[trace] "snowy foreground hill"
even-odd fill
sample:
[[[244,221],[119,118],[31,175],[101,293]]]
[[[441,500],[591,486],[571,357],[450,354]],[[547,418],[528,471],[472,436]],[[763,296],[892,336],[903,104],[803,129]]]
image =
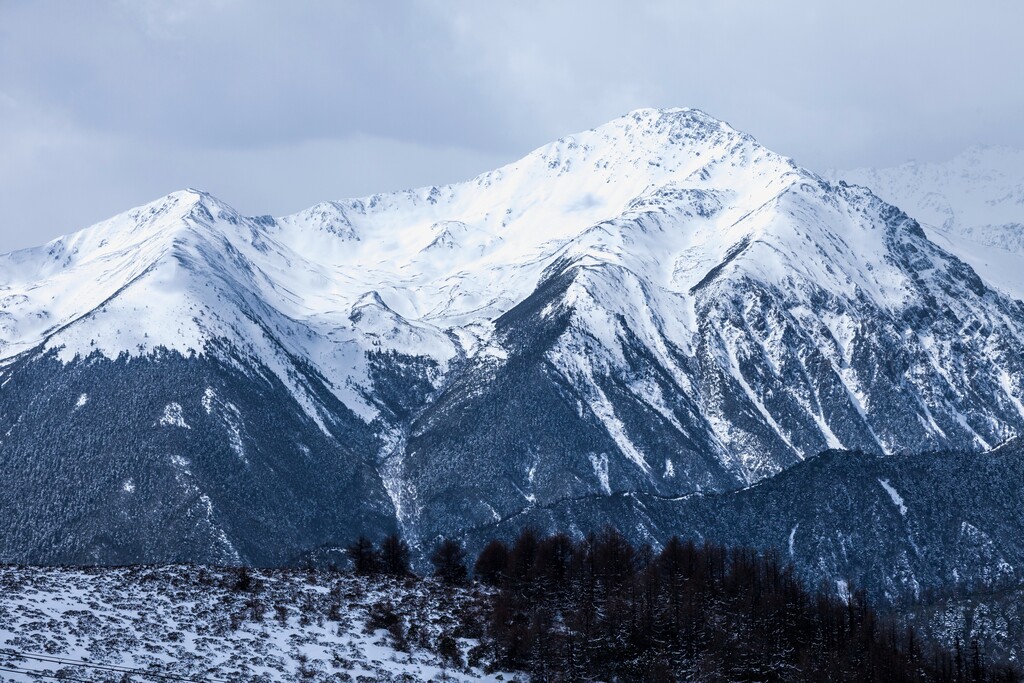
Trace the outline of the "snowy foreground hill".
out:
[[[949,681],[948,671],[965,668],[965,659],[955,660],[956,643],[977,643],[994,675],[999,661],[1018,661],[1021,643],[1016,596],[1000,603],[990,594],[967,605],[955,601],[920,606],[902,618],[873,610],[860,593],[831,599],[805,591],[772,559],[737,550],[727,565],[722,563],[728,552],[721,547],[669,544],[661,556],[635,555],[632,568],[621,574],[623,556],[605,552],[612,534],[593,538],[592,555],[552,538],[542,540],[532,563],[513,562],[497,586],[477,584],[454,586],[415,577],[365,576],[310,570],[243,570],[190,566],[75,569],[0,567],[0,680],[141,681],[295,681],[369,683],[377,681],[718,680],[902,680],[892,669],[916,672],[922,681]],[[927,639],[902,635],[904,623],[913,623]],[[961,680],[1015,681],[1019,678],[992,676]],[[544,551],[570,546],[568,557]]]
[[[701,111],[640,110],[593,130],[567,137],[466,183],[322,204],[290,217],[246,217],[202,191],[178,192],[41,247],[0,256],[0,513],[7,520],[0,560],[35,563],[207,562],[281,565],[364,534],[375,538],[396,529],[424,548],[440,535],[464,535],[545,515],[572,520],[570,532],[582,532],[609,515],[635,540],[659,540],[665,531],[638,506],[620,504],[640,495],[663,501],[751,486],[829,448],[885,454],[939,449],[983,453],[1024,432],[1024,308],[992,273],[980,272],[930,239],[915,220],[862,187],[828,182]]]
[[[251,589],[238,589],[238,572],[189,566],[83,570],[0,568],[0,680],[37,680],[23,671],[48,673],[57,680],[334,681],[338,682],[516,680],[510,673],[485,673],[472,649],[479,643],[466,635],[474,628],[474,618],[459,615],[480,603],[479,588],[440,588],[431,582],[376,578],[371,581],[349,575],[295,572],[254,573]],[[440,644],[447,638],[453,645],[447,648]]]

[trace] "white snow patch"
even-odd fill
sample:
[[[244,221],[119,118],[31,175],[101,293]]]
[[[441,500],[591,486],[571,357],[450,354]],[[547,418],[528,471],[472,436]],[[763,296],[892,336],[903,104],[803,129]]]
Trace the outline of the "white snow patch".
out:
[[[674,478],[675,474],[674,464],[670,459],[666,459],[665,464],[663,476],[665,478]]]
[[[214,401],[216,397],[216,393],[212,387],[206,387],[201,402],[205,411],[208,415],[212,413],[214,405]]]
[[[599,455],[590,454],[589,458],[595,474],[598,479],[602,489],[606,495],[611,495],[611,490],[609,481],[608,464],[608,456],[605,452]]]
[[[888,480],[877,479],[888,494],[893,502],[899,510],[902,516],[906,516],[908,510],[904,503],[903,498],[898,493],[890,484]]]
[[[128,478],[122,485],[122,490],[127,493],[135,493],[136,487],[132,479]]]
[[[1018,396],[1009,373],[1004,370],[1001,370],[1000,375],[1000,385],[1019,413],[1024,417],[1024,406]]]
[[[799,527],[799,523],[793,527],[789,535],[788,540],[788,549],[790,557],[793,557],[795,553],[795,535]]]
[[[81,407],[85,406],[89,399],[88,393],[83,393],[77,398],[74,409],[76,410],[81,408]]]
[[[200,495],[200,501],[203,507],[207,522],[228,555],[235,558],[236,560],[240,560],[241,556],[222,528],[214,521],[215,513],[212,501],[208,495],[204,493]]]
[[[628,437],[625,426],[618,417],[611,402],[593,379],[591,378],[591,388],[593,389],[592,400],[588,401],[591,411],[600,418],[608,434],[623,453],[639,467],[647,473],[651,470],[644,456]]]
[[[739,384],[748,398],[772,429],[785,444],[789,448],[799,457],[803,460],[803,453],[793,445],[787,433],[766,408],[757,392],[755,392],[741,372],[738,358],[732,345],[727,345],[728,362],[725,368]]]
[[[963,428],[971,433],[976,443],[980,446],[983,451],[991,450],[992,446],[980,435],[974,430],[968,422],[965,415],[958,410],[954,416],[956,420]]]
[[[838,597],[845,603],[849,603],[851,596],[848,583],[845,579],[840,579],[836,581]]]
[[[243,422],[240,410],[233,404],[229,402],[223,403],[224,411],[223,419],[228,431],[229,444],[232,450],[243,463],[249,464],[245,452],[242,436]]]
[[[182,406],[176,402],[171,402],[165,406],[163,414],[158,421],[159,426],[170,426],[188,429],[192,428],[185,422]]]
[[[247,465],[249,464],[245,453],[244,444],[242,436],[244,425],[240,410],[232,403],[220,400],[212,387],[207,387],[204,391],[201,401],[203,408],[208,415],[212,415],[215,410],[219,408],[220,416],[228,432],[229,446],[238,458]],[[308,456],[308,448],[305,452]]]

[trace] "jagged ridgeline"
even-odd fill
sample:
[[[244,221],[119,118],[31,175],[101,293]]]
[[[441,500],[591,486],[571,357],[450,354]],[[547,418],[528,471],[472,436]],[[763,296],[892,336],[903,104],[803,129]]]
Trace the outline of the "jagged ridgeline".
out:
[[[705,513],[675,499],[739,489],[791,469],[828,448],[838,453],[805,471],[841,472],[864,459],[846,460],[839,450],[881,455],[942,450],[981,454],[1023,431],[1024,305],[995,289],[960,259],[932,243],[914,220],[861,187],[828,182],[701,111],[645,109],[539,149],[519,161],[461,184],[326,203],[287,218],[245,217],[204,192],[181,191],[44,246],[0,257],[0,508],[7,518],[0,559],[11,562],[102,563],[188,561],[281,564],[317,548],[343,545],[355,535],[400,532],[415,545],[561,514],[574,534],[598,527],[609,517],[635,541],[717,531]],[[877,565],[847,562],[861,551],[839,537],[845,521],[836,518],[813,555],[809,523],[774,512],[789,503],[754,492],[729,498],[752,541],[789,545],[828,581],[879,575]],[[865,484],[882,516],[854,515],[876,534],[897,528],[889,558],[902,565],[881,588],[895,595],[941,579],[925,576],[886,486]],[[1018,570],[1014,517],[995,529],[967,517],[954,531]],[[914,471],[891,458],[881,479],[905,501],[907,526],[929,513],[912,498]],[[778,495],[813,501],[815,491],[783,489]],[[950,559],[960,576],[972,559]]]

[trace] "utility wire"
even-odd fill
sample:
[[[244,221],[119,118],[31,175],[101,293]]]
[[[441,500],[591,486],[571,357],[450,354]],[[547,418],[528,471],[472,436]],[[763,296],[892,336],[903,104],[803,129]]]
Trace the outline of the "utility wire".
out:
[[[28,669],[22,669],[8,668],[0,666],[0,672],[12,673],[27,676],[31,678],[55,680],[58,681],[70,681],[74,683],[96,683],[86,679],[76,678],[68,676],[58,676],[55,674],[47,672],[41,672]]]
[[[20,658],[33,660],[41,662],[67,666],[88,668],[110,672],[126,674],[169,681],[179,681],[189,683],[231,683],[223,679],[211,678],[192,678],[169,673],[161,673],[157,671],[82,661],[56,656],[36,654],[9,649],[1,649],[0,656],[11,659]]]

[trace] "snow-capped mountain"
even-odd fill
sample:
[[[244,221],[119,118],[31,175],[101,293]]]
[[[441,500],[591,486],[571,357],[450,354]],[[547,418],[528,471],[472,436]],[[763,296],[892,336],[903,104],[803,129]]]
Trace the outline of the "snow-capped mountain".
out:
[[[36,249],[0,256],[0,452],[7,474],[0,508],[16,521],[0,549],[2,559],[123,561],[181,559],[282,562],[299,551],[398,526],[414,540],[491,524],[537,508],[631,492],[670,496],[748,485],[830,447],[887,453],[945,448],[986,450],[1023,431],[1024,305],[989,288],[972,268],[928,239],[916,221],[863,188],[830,183],[699,110],[639,110],[596,129],[567,137],[466,183],[322,204],[290,217],[244,217],[207,193],[182,191]]]
[[[920,222],[931,240],[970,264],[989,282],[1018,299],[1024,298],[1024,151],[1005,147],[978,146],[969,149],[949,161],[938,163],[909,162],[890,168],[831,171],[826,175],[869,187],[884,200],[900,207]]]

